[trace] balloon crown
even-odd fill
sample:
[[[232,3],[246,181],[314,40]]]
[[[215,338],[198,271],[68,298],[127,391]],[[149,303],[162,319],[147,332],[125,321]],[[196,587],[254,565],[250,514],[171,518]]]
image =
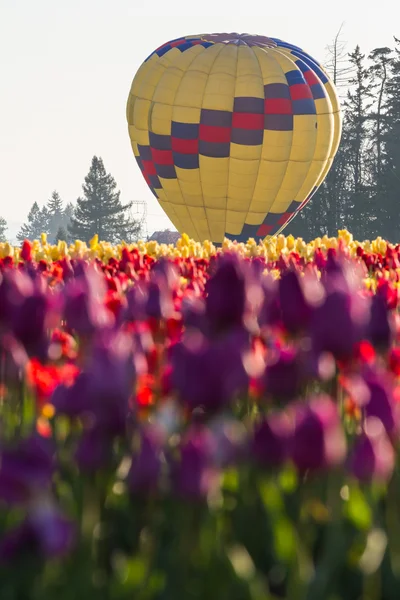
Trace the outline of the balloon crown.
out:
[[[201,35],[201,39],[208,42],[252,46],[268,47],[273,48],[277,47],[277,43],[272,39],[264,36],[245,33],[239,33],[234,32],[230,33],[217,33]]]

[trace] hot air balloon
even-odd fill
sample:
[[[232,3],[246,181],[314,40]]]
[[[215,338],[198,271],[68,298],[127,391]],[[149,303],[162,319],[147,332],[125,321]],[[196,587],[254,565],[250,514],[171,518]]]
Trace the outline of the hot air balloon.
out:
[[[127,118],[132,149],[147,184],[178,231],[198,241],[210,240],[220,244],[226,238],[239,241],[258,240],[281,232],[285,226],[311,198],[328,173],[339,144],[341,133],[341,117],[338,99],[331,79],[319,63],[300,48],[275,38],[247,34],[224,33],[183,37],[162,45],[145,60],[134,77],[127,105]]]

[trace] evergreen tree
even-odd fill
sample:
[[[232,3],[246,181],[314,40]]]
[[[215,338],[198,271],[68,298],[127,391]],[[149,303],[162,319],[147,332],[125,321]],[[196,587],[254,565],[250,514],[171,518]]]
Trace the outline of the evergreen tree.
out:
[[[46,208],[48,213],[48,234],[51,242],[54,242],[58,229],[63,225],[64,219],[64,213],[63,204],[61,199],[57,191],[54,191],[50,199],[47,204]]]
[[[284,234],[290,233],[296,237],[302,237],[308,241],[326,235],[333,236],[337,234],[338,229],[343,228],[344,218],[344,211],[348,201],[349,194],[346,182],[346,131],[344,127],[341,142],[335,157],[331,168],[326,178],[316,193],[288,227]]]
[[[5,242],[7,241],[6,234],[7,229],[7,227],[8,229],[6,220],[2,217],[0,217],[0,242]]]
[[[372,90],[369,84],[369,72],[365,65],[365,55],[361,53],[360,47],[356,46],[355,50],[349,55],[349,61],[354,67],[356,73],[350,81],[351,88],[348,92],[347,99],[344,104],[345,108],[344,122],[346,129],[346,176],[349,180],[345,183],[349,186],[349,197],[344,210],[344,224],[359,240],[369,236],[371,220],[373,216],[371,206],[371,183],[366,165],[368,136],[367,127],[367,122],[371,105]]]
[[[387,47],[377,48],[370,53],[367,61],[358,46],[349,56],[349,67],[342,61],[340,68],[345,69],[342,75],[334,62],[341,55],[342,47],[336,47],[337,38],[331,47],[332,59],[328,64],[331,75],[339,88],[344,84],[351,68],[353,73],[343,108],[343,129],[341,142],[330,172],[315,195],[308,204],[286,229],[285,234],[300,235],[308,240],[326,232],[334,236],[338,228],[346,227],[360,240],[380,235],[394,242],[400,242],[399,208],[400,204],[400,40],[394,37],[396,44],[394,51]]]
[[[67,231],[64,226],[60,226],[57,232],[55,237],[54,242],[56,245],[59,241],[63,241],[68,242],[69,237]]]
[[[375,155],[375,177],[378,183],[381,184],[381,180],[384,158],[384,136],[386,132],[386,126],[387,122],[385,110],[385,100],[386,90],[390,73],[391,59],[392,50],[387,47],[373,49],[369,57],[372,62],[369,71],[372,92],[376,95],[376,102],[372,112],[369,117],[373,122],[373,126],[372,145]]]
[[[67,227],[74,213],[74,207],[73,205],[70,201],[66,206],[63,212],[63,221],[64,227]]]
[[[385,210],[383,226],[384,234],[390,241],[397,242],[400,240],[399,210],[400,202],[400,39],[394,38],[396,43],[394,51],[394,56],[390,62],[389,71],[389,75],[386,87],[387,92],[386,107],[386,130],[383,136],[384,140],[386,156],[385,172],[383,176],[385,177]]]
[[[370,150],[367,154],[366,167],[369,169],[372,189],[371,202],[370,229],[370,237],[375,237],[387,229],[388,222],[387,215],[388,187],[388,164],[386,150],[385,138],[388,132],[388,125],[386,99],[387,88],[389,80],[392,60],[392,50],[387,47],[373,49],[369,56],[372,63],[369,69],[370,85],[375,101],[368,118],[371,124],[369,133],[370,137]]]
[[[68,229],[71,224],[71,219],[74,213],[74,207],[73,205],[70,201],[65,207],[62,214],[62,221],[61,219],[60,227],[61,227],[65,230],[66,234],[65,241],[70,240],[70,237],[68,233]]]
[[[28,215],[27,222],[21,228],[17,235],[18,241],[23,242],[25,239],[30,240],[39,239],[42,233],[48,233],[48,213],[46,207],[40,209],[36,201],[33,203]]]
[[[92,160],[90,169],[83,185],[84,196],[79,198],[68,228],[71,237],[88,242],[97,233],[100,239],[114,243],[120,239],[120,233],[121,219],[125,212],[130,208],[132,204],[122,205],[120,198],[120,192],[116,190],[117,185],[113,177],[106,172],[102,159],[94,156]]]

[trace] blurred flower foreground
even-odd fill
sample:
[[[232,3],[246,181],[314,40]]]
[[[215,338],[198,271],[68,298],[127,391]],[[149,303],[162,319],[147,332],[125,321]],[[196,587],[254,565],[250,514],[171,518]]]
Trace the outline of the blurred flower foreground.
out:
[[[16,248],[0,243],[0,599],[5,600],[74,600],[78,598],[108,600],[264,600],[282,598],[290,600],[398,600],[400,596],[400,475],[398,466],[400,431],[400,329],[399,308],[400,248],[381,239],[359,243],[346,231],[340,231],[337,238],[319,238],[308,244],[290,236],[238,244],[226,241],[219,249],[209,242],[199,245],[183,235],[174,246],[152,242],[115,246],[100,242],[48,245],[46,238]]]

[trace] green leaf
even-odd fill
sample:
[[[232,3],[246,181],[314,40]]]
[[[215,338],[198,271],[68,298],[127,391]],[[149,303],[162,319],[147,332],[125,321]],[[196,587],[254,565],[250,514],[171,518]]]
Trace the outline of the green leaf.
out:
[[[359,488],[354,486],[350,490],[349,499],[344,506],[344,514],[352,523],[357,529],[367,530],[371,527],[372,521],[372,511],[363,493]]]
[[[279,484],[282,490],[283,491],[288,494],[294,493],[297,488],[298,484],[298,477],[297,472],[293,465],[287,465],[279,474],[278,478]]]
[[[239,472],[235,469],[232,468],[227,470],[224,474],[223,483],[223,488],[227,491],[234,493],[238,490],[239,482],[238,473]]]
[[[22,416],[23,430],[24,433],[29,433],[34,423],[36,415],[35,399],[32,394],[26,393],[24,397],[23,406],[22,408],[23,412]]]
[[[139,557],[135,557],[130,559],[125,563],[124,568],[124,583],[130,587],[136,587],[141,584],[144,580],[146,575],[147,568],[145,563],[143,559]]]
[[[281,512],[284,506],[282,496],[280,491],[277,485],[271,481],[265,480],[260,483],[259,488],[260,495],[263,502],[268,511],[275,513],[277,512]]]
[[[274,523],[274,532],[275,550],[279,559],[285,561],[290,560],[295,555],[296,543],[295,535],[292,524],[290,522],[286,517],[280,517]]]

